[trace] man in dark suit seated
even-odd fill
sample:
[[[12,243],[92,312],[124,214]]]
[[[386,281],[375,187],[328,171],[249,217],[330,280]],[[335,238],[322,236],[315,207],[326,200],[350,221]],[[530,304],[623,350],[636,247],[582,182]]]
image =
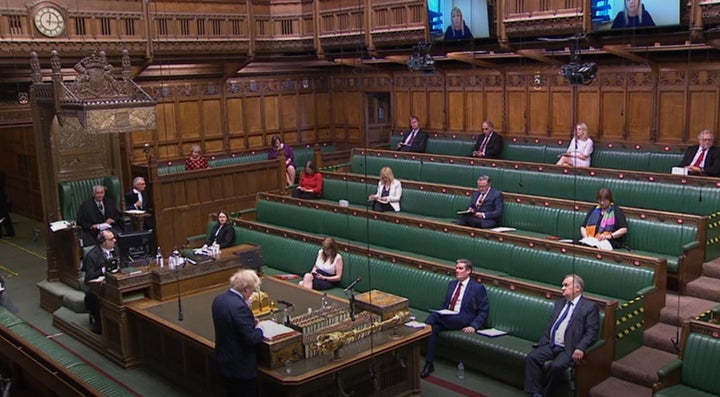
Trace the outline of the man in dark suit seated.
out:
[[[488,314],[488,301],[485,286],[470,278],[472,271],[472,263],[466,259],[457,259],[455,269],[457,279],[450,282],[441,309],[446,309],[455,313],[442,314],[437,312],[432,312],[424,322],[432,326],[432,332],[428,340],[425,358],[426,362],[421,372],[421,377],[425,378],[434,371],[434,355],[440,331],[449,330],[461,330],[466,333],[475,333],[477,329],[484,327]]]
[[[243,269],[236,272],[230,279],[230,289],[226,292],[217,296],[212,303],[212,315],[215,333],[215,351],[216,369],[226,388],[228,397],[255,397],[259,395],[257,379],[257,357],[256,346],[263,341],[263,331],[257,327],[257,321],[251,309],[251,297],[255,291],[259,291],[261,282],[254,270]]]
[[[548,396],[550,391],[564,370],[568,368],[573,362],[581,363],[585,355],[586,350],[597,340],[599,329],[599,315],[597,305],[593,302],[583,297],[584,281],[580,276],[572,274],[565,277],[561,287],[564,298],[555,303],[552,316],[543,335],[537,345],[526,357],[526,365],[524,389],[532,397]],[[549,360],[548,369],[543,368]]]
[[[419,118],[414,115],[410,117],[410,130],[405,135],[404,139],[398,143],[396,149],[400,151],[409,152],[417,152],[421,153],[425,152],[425,149],[428,137],[420,128]]]
[[[686,151],[679,167],[684,167],[690,175],[709,176],[720,177],[720,149],[713,145],[714,141],[713,132],[707,129],[702,131],[698,135],[698,145],[689,146]]]
[[[77,213],[77,224],[81,227],[82,231],[83,245],[87,245],[95,239],[99,231],[109,226],[117,233],[121,232],[122,228],[121,224],[122,216],[116,204],[113,200],[106,196],[106,188],[102,185],[95,185],[93,188],[93,197],[83,202],[80,206]]]
[[[482,123],[482,134],[477,139],[472,151],[472,157],[495,159],[499,160],[503,145],[503,139],[494,129],[493,121],[487,120]]]
[[[148,212],[150,211],[149,206],[150,203],[149,198],[145,192],[146,186],[146,180],[142,177],[135,177],[133,180],[133,189],[124,195],[125,204],[125,210],[139,210]],[[144,230],[148,230],[153,229],[153,223],[152,218],[150,215],[143,217],[143,222]]]
[[[99,232],[96,238],[96,244],[83,259],[81,270],[85,272],[84,278],[83,289],[85,293],[85,306],[89,313],[90,324],[92,331],[99,334],[102,331],[100,310],[101,306],[99,298],[91,290],[90,286],[94,283],[101,283],[103,280],[99,278],[104,276],[106,271],[112,270],[117,262],[117,256],[114,251],[116,240],[114,233],[110,230],[104,230]]]
[[[461,218],[455,223],[459,225],[481,228],[492,228],[497,227],[503,212],[503,205],[504,205],[502,193],[499,189],[492,189],[490,177],[486,175],[482,175],[477,180],[478,191],[475,192],[471,198],[468,208],[461,214]]]

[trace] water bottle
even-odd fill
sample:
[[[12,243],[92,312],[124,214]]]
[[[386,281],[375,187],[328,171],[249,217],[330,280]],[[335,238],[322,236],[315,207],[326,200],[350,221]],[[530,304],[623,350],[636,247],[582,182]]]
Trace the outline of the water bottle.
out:
[[[160,247],[159,245],[157,248],[156,261],[156,263],[159,268],[163,268],[164,267],[163,258]]]
[[[465,370],[464,365],[462,361],[461,360],[457,366],[457,375],[458,379],[462,380],[465,376],[464,371]]]

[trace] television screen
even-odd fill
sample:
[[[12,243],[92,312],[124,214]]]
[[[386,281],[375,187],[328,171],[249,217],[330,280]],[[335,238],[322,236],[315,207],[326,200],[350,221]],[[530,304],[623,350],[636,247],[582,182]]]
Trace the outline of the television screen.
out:
[[[154,257],[152,249],[152,231],[144,231],[142,232],[137,232],[121,233],[117,235],[117,245],[119,252],[120,262],[124,265],[133,261],[150,259]]]
[[[450,41],[459,40],[467,40],[475,38],[485,38],[489,37],[489,28],[487,0],[428,0],[428,15],[430,35],[432,40],[446,40]]]
[[[591,6],[592,18],[592,30],[597,31],[622,29],[645,28],[680,25],[680,0],[592,0]]]

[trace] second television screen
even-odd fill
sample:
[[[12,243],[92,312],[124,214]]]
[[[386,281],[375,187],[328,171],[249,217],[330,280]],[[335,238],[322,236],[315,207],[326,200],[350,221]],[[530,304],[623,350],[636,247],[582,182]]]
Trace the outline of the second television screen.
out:
[[[428,0],[429,21],[432,40],[446,40],[450,41],[461,40],[469,40],[475,38],[485,38],[489,37],[489,29],[487,0]]]

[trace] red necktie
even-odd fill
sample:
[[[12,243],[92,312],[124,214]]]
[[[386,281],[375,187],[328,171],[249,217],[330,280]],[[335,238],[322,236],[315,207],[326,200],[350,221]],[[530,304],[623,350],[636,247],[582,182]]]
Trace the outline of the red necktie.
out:
[[[456,303],[459,298],[462,286],[463,285],[459,282],[450,303],[447,309],[454,310]]]
[[[701,152],[697,159],[693,165],[695,167],[700,167],[704,159],[705,155],[707,149],[703,148],[701,151]]]
[[[488,143],[490,135],[486,135],[484,138],[480,148],[480,152],[483,153],[484,153]]]

